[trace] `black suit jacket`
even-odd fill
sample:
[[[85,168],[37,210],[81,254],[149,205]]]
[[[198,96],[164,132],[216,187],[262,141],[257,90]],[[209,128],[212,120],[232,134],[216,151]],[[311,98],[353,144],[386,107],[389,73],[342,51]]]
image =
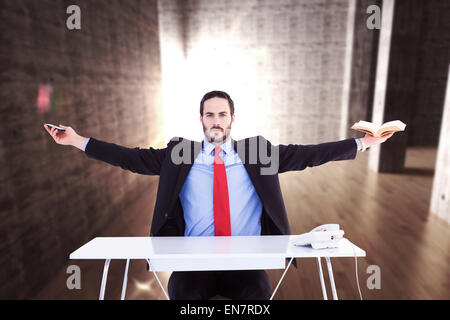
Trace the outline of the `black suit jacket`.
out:
[[[279,181],[278,174],[289,171],[299,170],[320,165],[330,161],[355,159],[357,151],[357,146],[353,138],[340,141],[323,143],[314,145],[281,145],[274,146],[260,135],[238,141],[233,140],[233,147],[238,153],[245,168],[262,203],[261,235],[290,235],[290,229]],[[203,143],[175,137],[162,149],[153,149],[129,148],[91,138],[86,147],[85,152],[88,157],[96,159],[135,173],[160,176],[151,229],[150,236],[184,236],[185,225],[183,209],[179,198],[179,194],[196,157],[201,150]]]

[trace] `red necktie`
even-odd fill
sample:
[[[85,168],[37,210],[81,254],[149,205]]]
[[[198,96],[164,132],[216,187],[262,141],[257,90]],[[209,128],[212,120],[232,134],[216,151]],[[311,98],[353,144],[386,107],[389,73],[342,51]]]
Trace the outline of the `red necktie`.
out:
[[[222,149],[219,147],[215,147],[214,166],[214,174],[213,197],[214,214],[215,236],[231,236],[230,211],[229,203],[229,199],[225,166],[222,160],[219,156],[219,154]]]

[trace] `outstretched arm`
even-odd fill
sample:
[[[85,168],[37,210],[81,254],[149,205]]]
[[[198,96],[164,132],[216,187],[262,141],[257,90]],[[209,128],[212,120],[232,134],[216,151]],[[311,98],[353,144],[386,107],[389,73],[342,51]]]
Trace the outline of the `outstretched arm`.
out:
[[[128,170],[135,173],[151,175],[159,175],[162,163],[166,153],[167,148],[161,149],[157,149],[151,148],[147,149],[135,148],[129,148],[111,143],[98,140],[94,138],[88,138],[78,135],[71,127],[58,125],[66,130],[60,131],[54,128],[50,129],[44,126],[47,131],[53,138],[56,143],[63,145],[71,145],[85,152],[88,157],[108,163],[114,166],[118,166],[125,170]]]
[[[294,171],[303,170],[307,167],[312,167],[324,164],[330,161],[348,160],[355,159],[357,151],[363,151],[367,148],[381,143],[385,141],[394,134],[390,133],[380,138],[376,138],[368,134],[364,138],[358,139],[354,139],[352,138],[339,141],[310,145],[295,145],[291,144],[287,145],[277,145],[279,158],[279,173],[290,171]]]

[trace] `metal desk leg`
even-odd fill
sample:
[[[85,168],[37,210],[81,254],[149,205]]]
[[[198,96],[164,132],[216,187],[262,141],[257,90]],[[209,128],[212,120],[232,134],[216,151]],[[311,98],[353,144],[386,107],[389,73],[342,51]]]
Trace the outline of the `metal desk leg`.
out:
[[[99,300],[104,300],[104,296],[105,290],[106,285],[107,277],[109,266],[111,259],[106,259],[104,267],[102,280],[101,287],[100,291]]]
[[[127,259],[125,271],[123,283],[121,298],[121,300],[124,300],[125,298],[126,290],[127,286],[128,276],[129,265],[130,259]]]
[[[327,293],[324,281],[324,279],[321,264],[321,258],[319,257],[317,257],[317,261],[319,272],[320,279],[322,291],[324,301],[325,300],[327,300]]]
[[[272,297],[271,295],[270,300],[272,300],[278,288],[286,273],[294,258],[292,257],[289,262],[282,275],[282,276],[279,281],[274,291],[273,292]]]
[[[150,264],[150,259],[146,259],[148,263],[150,268],[154,274],[162,290],[165,295],[167,300],[170,300],[169,296],[166,292],[162,284],[159,279],[159,278],[154,270],[152,270],[153,268],[151,262]]]
[[[335,284],[333,274],[332,267],[330,259],[330,257],[325,257],[327,264],[329,277],[331,285],[333,297],[334,300],[338,300]]]

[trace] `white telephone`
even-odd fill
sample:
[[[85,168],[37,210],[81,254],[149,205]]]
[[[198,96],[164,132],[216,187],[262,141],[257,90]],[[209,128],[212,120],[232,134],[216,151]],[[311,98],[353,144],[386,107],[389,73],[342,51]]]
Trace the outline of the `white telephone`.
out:
[[[311,245],[313,249],[334,248],[338,247],[339,240],[343,239],[344,231],[339,229],[339,224],[325,224],[315,228],[309,232],[294,237],[291,241],[292,245],[300,246]]]

